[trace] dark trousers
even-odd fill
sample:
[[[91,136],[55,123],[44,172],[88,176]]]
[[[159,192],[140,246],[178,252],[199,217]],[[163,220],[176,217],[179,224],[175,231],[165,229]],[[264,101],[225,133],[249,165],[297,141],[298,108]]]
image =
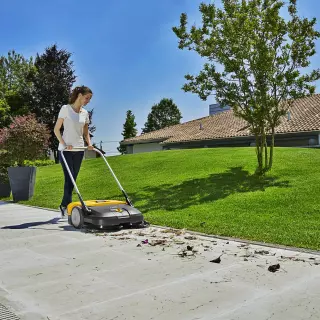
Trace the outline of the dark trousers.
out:
[[[75,181],[76,181],[81,165],[84,155],[84,151],[64,151],[64,156],[73,177]],[[63,169],[64,175],[64,193],[63,198],[61,202],[61,206],[66,207],[67,207],[68,204],[72,202],[72,195],[73,189],[74,187],[61,155],[61,153],[59,150],[59,159]]]

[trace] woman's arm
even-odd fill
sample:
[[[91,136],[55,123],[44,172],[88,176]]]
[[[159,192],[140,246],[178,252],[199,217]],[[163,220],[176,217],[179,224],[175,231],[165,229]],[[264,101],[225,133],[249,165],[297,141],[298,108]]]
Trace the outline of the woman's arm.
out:
[[[64,119],[60,118],[58,118],[56,124],[54,128],[54,132],[57,138],[61,144],[65,146],[68,150],[72,150],[73,147],[70,145],[66,146],[66,144],[61,135],[60,130],[63,123]]]
[[[84,137],[87,143],[89,151],[90,150],[94,149],[93,148],[92,143],[91,145],[91,141],[88,125],[88,124],[87,122],[84,126]]]
[[[65,145],[65,143],[61,135],[61,134],[60,130],[64,121],[64,119],[60,118],[58,118],[54,128],[54,132],[57,138],[62,145]]]

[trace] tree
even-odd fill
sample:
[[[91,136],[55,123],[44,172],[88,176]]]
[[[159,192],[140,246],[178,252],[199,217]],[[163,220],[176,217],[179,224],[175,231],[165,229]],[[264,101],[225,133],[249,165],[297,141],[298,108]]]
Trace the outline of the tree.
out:
[[[158,104],[153,105],[151,111],[148,116],[147,121],[144,128],[142,128],[142,132],[145,133],[157,130],[180,123],[182,116],[180,111],[172,99],[163,98]]]
[[[88,130],[89,128],[90,138],[94,137],[93,136],[93,134],[96,130],[96,126],[92,124],[93,120],[91,119],[93,119],[93,115],[94,109],[90,110],[88,110],[89,119],[89,123]]]
[[[123,139],[127,139],[133,137],[134,137],[137,135],[137,131],[136,126],[135,117],[131,110],[128,110],[126,114],[126,118],[125,122],[123,126],[123,131],[122,133]],[[126,147],[122,145],[121,146],[121,142],[120,145],[117,149],[121,154],[126,154]]]
[[[3,127],[9,124],[12,116],[28,114],[29,110],[28,102],[30,99],[32,84],[31,78],[35,71],[34,63],[32,58],[27,59],[13,50],[8,52],[8,56],[0,56],[0,127]]]
[[[187,49],[192,50],[208,60],[203,69],[197,76],[185,75],[187,82],[183,87],[184,91],[198,94],[203,101],[210,95],[215,92],[217,102],[224,106],[228,105],[232,107],[235,115],[247,121],[248,125],[256,140],[256,151],[258,163],[257,173],[262,174],[272,168],[275,129],[296,98],[312,95],[315,91],[314,82],[320,78],[320,69],[302,73],[304,69],[310,66],[310,58],[316,53],[315,46],[315,40],[319,38],[320,33],[315,30],[316,19],[309,20],[298,17],[296,0],[289,0],[288,4],[280,0],[222,0],[223,9],[219,9],[215,4],[201,4],[199,8],[202,15],[202,24],[199,28],[193,26],[187,31],[187,15],[183,12],[180,17],[180,27],[173,27],[173,31],[179,39],[179,49]],[[282,8],[287,8],[289,15],[289,19],[285,19],[279,15]],[[268,155],[267,136],[271,138]],[[223,71],[218,71],[221,66]]]
[[[68,103],[68,101],[71,91],[72,86],[76,80],[76,76],[74,74],[73,63],[70,59],[71,55],[72,54],[63,49],[58,49],[56,44],[45,49],[45,51],[42,55],[37,54],[35,61],[36,73],[33,78],[33,82],[34,86],[33,95],[31,102],[31,110],[36,116],[39,122],[46,124],[50,131],[49,147],[53,151],[56,163],[58,162],[58,143],[59,143],[54,134],[54,127],[60,110],[63,105]]]

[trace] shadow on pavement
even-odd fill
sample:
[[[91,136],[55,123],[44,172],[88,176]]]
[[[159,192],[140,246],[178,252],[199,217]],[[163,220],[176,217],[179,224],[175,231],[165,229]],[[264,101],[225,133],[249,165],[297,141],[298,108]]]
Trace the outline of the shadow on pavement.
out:
[[[53,219],[45,221],[39,222],[33,222],[25,223],[17,225],[13,225],[7,226],[2,227],[1,229],[25,229],[40,226],[42,225],[57,224],[59,223],[60,218],[53,218]]]

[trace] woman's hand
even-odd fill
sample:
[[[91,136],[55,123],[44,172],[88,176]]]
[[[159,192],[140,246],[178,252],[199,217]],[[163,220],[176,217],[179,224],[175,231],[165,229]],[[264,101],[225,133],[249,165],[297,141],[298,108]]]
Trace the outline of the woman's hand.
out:
[[[67,145],[66,148],[68,150],[72,150],[73,148],[73,146],[71,145]]]
[[[94,146],[90,145],[88,145],[88,150],[93,150],[94,148]]]

